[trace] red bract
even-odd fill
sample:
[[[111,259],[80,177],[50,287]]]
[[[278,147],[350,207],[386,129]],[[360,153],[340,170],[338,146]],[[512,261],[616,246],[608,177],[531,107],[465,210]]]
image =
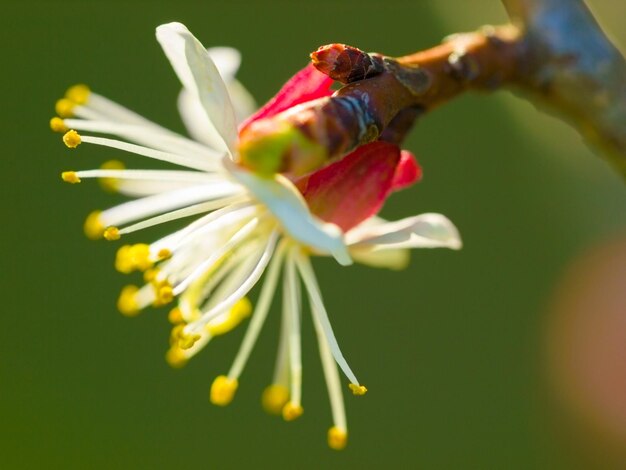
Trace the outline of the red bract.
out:
[[[379,212],[386,199],[392,191],[404,188],[417,181],[421,175],[421,169],[410,152],[401,152],[398,146],[382,141],[378,141],[361,146],[340,160],[296,181],[296,185],[304,197],[312,213],[324,220],[336,224],[345,232]]]
[[[249,125],[253,122],[261,119],[268,118],[297,105],[320,98],[332,95],[331,87],[333,80],[326,75],[320,72],[310,63],[286,82],[277,94],[255,113],[245,120],[239,127],[239,132],[241,132]]]
[[[398,163],[392,184],[392,189],[395,191],[405,188],[421,180],[422,176],[422,170],[415,157],[410,151],[402,150],[399,163]]]
[[[306,200],[311,212],[325,221],[335,223],[345,232],[378,212],[391,192],[405,188],[422,178],[421,170],[413,155],[388,142],[378,141],[361,146],[340,160],[296,181],[296,185]],[[300,104],[331,95],[331,87],[333,80],[310,64],[290,78],[277,94],[258,111],[247,119],[239,128],[240,135],[251,123],[268,118]]]

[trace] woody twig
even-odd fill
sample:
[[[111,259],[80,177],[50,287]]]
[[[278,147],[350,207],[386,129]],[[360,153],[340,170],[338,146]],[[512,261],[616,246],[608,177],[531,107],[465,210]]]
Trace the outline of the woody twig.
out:
[[[399,143],[418,117],[468,90],[490,91],[504,87],[520,90],[531,100],[546,104],[557,111],[609,157],[618,170],[626,175],[626,62],[599,27],[582,0],[503,0],[512,18],[512,24],[498,27],[484,27],[477,32],[451,35],[441,44],[430,49],[399,58],[392,58],[377,54],[368,54],[350,46],[335,44],[321,47],[310,56],[317,69],[345,85],[332,96],[315,101],[293,112],[275,116],[271,124],[265,123],[250,128],[242,136],[243,163],[254,167],[254,162],[246,161],[246,148],[265,140],[279,129],[283,137],[282,144],[276,148],[280,154],[270,170],[296,174],[305,173],[342,156],[359,145],[379,139]]]

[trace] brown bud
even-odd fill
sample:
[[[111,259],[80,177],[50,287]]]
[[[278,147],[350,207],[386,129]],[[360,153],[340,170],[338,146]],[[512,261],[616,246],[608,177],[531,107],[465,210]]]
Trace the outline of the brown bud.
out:
[[[384,64],[381,56],[377,54],[369,54],[360,50],[357,48],[341,44],[329,44],[331,45],[322,46],[316,51],[311,54],[312,64],[320,71],[333,79],[345,84],[372,77],[381,73],[384,71]]]

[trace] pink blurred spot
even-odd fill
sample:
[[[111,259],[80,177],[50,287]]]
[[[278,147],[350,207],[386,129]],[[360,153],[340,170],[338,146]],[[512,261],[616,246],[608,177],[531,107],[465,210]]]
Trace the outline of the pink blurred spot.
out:
[[[549,320],[548,331],[549,372],[559,399],[575,418],[583,420],[579,432],[587,434],[586,441],[591,434],[601,438],[601,445],[611,444],[620,449],[622,457],[626,458],[626,238],[594,249],[579,259],[570,268],[560,283]]]

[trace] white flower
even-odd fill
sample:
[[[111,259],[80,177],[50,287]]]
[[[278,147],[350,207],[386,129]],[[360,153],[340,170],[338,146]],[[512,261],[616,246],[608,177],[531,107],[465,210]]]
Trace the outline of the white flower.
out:
[[[75,184],[86,178],[99,178],[106,187],[136,199],[88,216],[84,229],[89,237],[114,240],[133,232],[184,217],[200,216],[186,226],[152,243],[121,246],[116,257],[116,267],[120,272],[144,271],[145,286],[127,286],[122,292],[117,305],[122,313],[133,316],[149,305],[161,306],[177,299],[177,305],[169,315],[175,325],[167,358],[172,366],[182,365],[214,337],[231,330],[253,311],[246,296],[266,270],[266,278],[238,354],[228,374],[217,378],[211,388],[211,402],[224,406],[232,400],[241,374],[268,313],[282,271],[283,287],[281,336],[273,384],[265,391],[264,400],[267,410],[280,412],[288,421],[302,414],[301,393],[300,325],[302,308],[301,280],[310,305],[335,423],[328,433],[330,446],[341,449],[347,441],[347,427],[337,364],[349,379],[351,390],[358,395],[366,392],[348,365],[336,341],[309,258],[311,254],[335,257],[342,264],[350,264],[352,258],[372,265],[397,268],[407,263],[407,247],[461,247],[457,231],[443,215],[427,214],[392,223],[373,217],[344,234],[339,228],[312,215],[303,196],[288,179],[280,175],[264,179],[234,164],[237,151],[237,124],[253,112],[253,99],[234,77],[240,63],[238,52],[227,48],[206,49],[182,24],[172,23],[157,27],[157,38],[184,87],[178,100],[179,110],[193,140],[174,133],[101,96],[80,85],[71,88],[56,107],[60,116],[51,120],[52,129],[65,132],[63,140],[70,149],[87,142],[167,162],[185,169],[169,170],[130,170],[108,162],[102,169],[63,172],[63,180]],[[83,133],[116,135],[117,139],[87,135]]]

